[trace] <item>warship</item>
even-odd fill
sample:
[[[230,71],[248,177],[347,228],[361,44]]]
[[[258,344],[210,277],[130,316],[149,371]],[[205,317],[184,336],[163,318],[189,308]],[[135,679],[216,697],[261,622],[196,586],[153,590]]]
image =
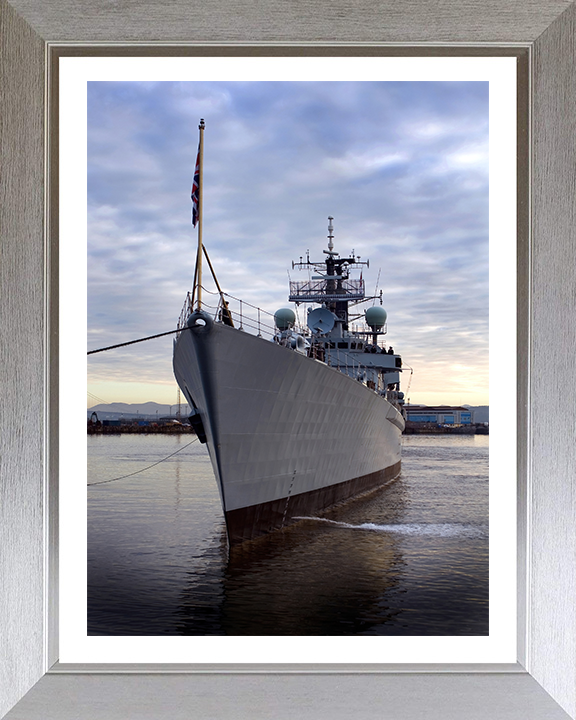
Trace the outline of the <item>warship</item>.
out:
[[[311,261],[309,252],[291,267],[308,272],[306,280],[289,282],[289,302],[295,304],[270,314],[222,292],[203,244],[200,225],[193,291],[186,296],[173,346],[173,366],[176,380],[193,411],[189,419],[200,441],[207,446],[220,496],[230,545],[255,539],[356,496],[382,486],[401,472],[401,435],[404,428],[403,395],[400,390],[401,356],[384,342],[388,314],[382,306],[382,295],[366,296],[362,270],[370,265],[353,252],[342,256],[334,250],[333,217],[328,218],[328,243],[321,260]],[[201,176],[203,120],[192,194],[196,222],[202,223]],[[202,284],[202,261],[204,257],[213,273],[217,289],[211,305]],[[305,322],[298,323],[298,314],[304,310]],[[359,306],[372,300],[372,304],[363,311]]]

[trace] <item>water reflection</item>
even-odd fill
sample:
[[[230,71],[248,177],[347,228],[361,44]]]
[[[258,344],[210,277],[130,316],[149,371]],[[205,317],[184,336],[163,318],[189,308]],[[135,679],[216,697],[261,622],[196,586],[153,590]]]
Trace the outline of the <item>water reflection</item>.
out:
[[[488,631],[488,439],[414,436],[405,443],[401,477],[380,490],[264,538],[235,547],[229,556],[219,498],[207,453],[194,445],[148,471],[127,476],[175,452],[171,438],[117,437],[89,441],[90,481],[122,476],[122,481],[90,487],[88,521],[88,630],[91,635],[486,635]]]
[[[216,588],[214,571],[226,549],[224,535],[218,548],[212,546],[206,553],[212,560],[207,577],[212,585],[214,603],[199,602],[199,577],[195,575],[183,594],[179,614],[179,630],[185,634],[208,634],[218,628],[218,635],[342,635],[363,633],[375,624],[383,625],[399,611],[385,602],[386,595],[398,586],[402,561],[398,540],[393,534],[361,532],[352,527],[326,523],[313,519],[305,519],[282,531],[232,548]],[[358,516],[371,517],[375,505],[386,505],[389,523],[398,520],[402,511],[401,492],[386,488],[365,498],[354,500],[322,516],[337,521],[343,514],[349,522]],[[200,579],[200,588],[205,592],[205,583]]]

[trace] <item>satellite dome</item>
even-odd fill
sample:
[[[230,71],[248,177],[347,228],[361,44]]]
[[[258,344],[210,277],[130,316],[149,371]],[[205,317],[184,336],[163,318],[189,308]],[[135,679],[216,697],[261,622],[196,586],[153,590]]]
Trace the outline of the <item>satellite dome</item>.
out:
[[[381,329],[385,325],[387,318],[387,314],[384,308],[376,305],[367,309],[365,315],[366,323],[373,329]]]
[[[280,331],[286,330],[293,326],[296,320],[296,316],[294,312],[291,308],[281,308],[275,312],[274,316],[274,320],[277,327]]]

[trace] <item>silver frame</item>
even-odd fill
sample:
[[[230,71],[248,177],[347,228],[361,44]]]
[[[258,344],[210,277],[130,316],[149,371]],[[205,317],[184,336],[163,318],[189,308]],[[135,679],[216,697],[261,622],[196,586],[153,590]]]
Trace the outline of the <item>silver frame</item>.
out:
[[[573,365],[576,266],[570,241],[575,219],[576,149],[573,138],[576,91],[576,7],[565,0],[536,4],[521,0],[483,0],[407,3],[399,7],[394,0],[359,0],[350,19],[345,0],[309,0],[296,18],[271,0],[254,7],[243,0],[232,11],[225,0],[204,3],[175,0],[166,5],[154,0],[134,4],[93,0],[82,7],[67,0],[0,0],[0,334],[2,401],[0,407],[0,623],[0,715],[15,720],[86,718],[92,720],[203,717],[232,718],[287,717],[339,718],[466,719],[554,720],[576,716],[576,532],[574,429],[576,425]],[[180,666],[65,666],[57,664],[57,349],[58,323],[55,293],[58,278],[55,137],[50,137],[50,112],[57,102],[57,80],[48,73],[54,51],[111,52],[100,43],[114,44],[113,54],[158,51],[180,53],[182,45],[201,35],[204,52],[221,52],[215,45],[256,53],[263,45],[313,54],[335,45],[339,53],[356,52],[361,38],[364,53],[442,53],[460,50],[516,55],[527,65],[528,81],[519,99],[529,108],[530,123],[519,128],[528,140],[531,157],[519,155],[520,187],[526,182],[518,217],[523,250],[519,254],[519,536],[519,662],[510,666]]]

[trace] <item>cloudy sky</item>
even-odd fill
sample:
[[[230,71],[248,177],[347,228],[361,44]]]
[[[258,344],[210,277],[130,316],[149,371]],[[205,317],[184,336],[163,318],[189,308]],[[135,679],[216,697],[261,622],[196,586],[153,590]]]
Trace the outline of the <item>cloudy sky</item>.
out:
[[[205,118],[203,237],[223,290],[270,312],[287,305],[288,279],[306,279],[290,266],[310,249],[311,259],[321,258],[326,242],[328,215],[334,216],[335,249],[344,255],[354,250],[371,265],[363,274],[368,292],[381,289],[388,316],[388,341],[414,371],[409,390],[411,403],[488,404],[488,82],[157,82],[88,82],[88,350],[173,329],[194,276],[196,234],[191,225],[190,187],[197,150],[199,118]],[[171,367],[172,337],[168,337],[88,357],[88,407],[105,401],[177,403],[177,391]],[[407,389],[410,372],[405,372],[402,389]]]

